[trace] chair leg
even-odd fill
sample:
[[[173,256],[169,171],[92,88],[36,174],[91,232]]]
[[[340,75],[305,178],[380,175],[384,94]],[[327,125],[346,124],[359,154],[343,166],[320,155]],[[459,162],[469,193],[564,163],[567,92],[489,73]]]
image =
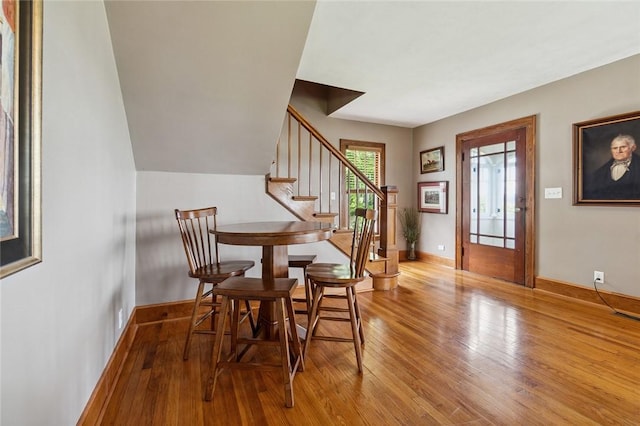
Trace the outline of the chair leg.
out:
[[[361,313],[357,299],[357,293],[355,287],[351,287],[351,290],[353,295],[355,310],[358,321],[358,326],[360,337],[361,342],[361,346],[365,346],[365,338],[362,323],[362,318]]]
[[[205,401],[212,401],[215,388],[220,371],[219,364],[221,360],[222,348],[226,319],[229,309],[230,302],[228,297],[224,296],[222,298],[222,305],[220,311],[220,317],[218,320],[218,324],[215,336],[214,345],[212,355],[212,373],[208,379],[205,391]]]
[[[289,348],[289,341],[283,304],[283,299],[279,297],[276,301],[276,312],[279,324],[281,325],[279,328],[279,334],[282,368],[282,372],[284,385],[285,399],[285,403],[286,407],[294,407],[294,401],[292,377],[292,369]]]
[[[346,291],[348,303],[351,326],[352,329],[353,341],[356,354],[358,369],[359,373],[363,373],[362,360],[362,352],[361,343],[360,324],[359,319],[356,314],[355,296],[351,289],[352,288],[347,288]]]
[[[295,318],[295,312],[291,298],[287,298],[284,302],[286,306],[287,314],[289,319],[288,323],[290,331],[289,335],[291,342],[291,348],[293,356],[294,363],[293,368],[297,371],[304,371],[304,360],[296,323]]]
[[[240,354],[238,348],[238,332],[240,324],[240,301],[235,299],[231,299],[230,302],[231,309],[230,336],[230,356],[233,356],[236,362],[240,360]]]
[[[247,311],[247,315],[249,319],[250,325],[252,332],[253,337],[256,337],[258,330],[258,326],[255,317],[251,308],[251,304],[250,300],[245,300],[245,308]]]
[[[310,323],[312,302],[313,290],[312,284],[310,279],[306,275],[306,267],[304,267],[303,270],[304,281],[305,291],[305,296],[307,312],[308,320],[308,324]]]
[[[183,360],[188,360],[190,348],[191,340],[195,328],[202,299],[202,295],[204,291],[205,282],[201,281],[200,280],[197,293],[194,301],[194,305],[190,323],[189,328],[187,335],[183,352]]]
[[[318,310],[321,297],[322,297],[323,287],[316,285],[314,287],[313,299],[309,322],[308,321],[306,337],[303,348],[303,359],[308,359],[308,351],[311,343],[312,337],[315,333],[316,328],[319,320],[319,312]]]

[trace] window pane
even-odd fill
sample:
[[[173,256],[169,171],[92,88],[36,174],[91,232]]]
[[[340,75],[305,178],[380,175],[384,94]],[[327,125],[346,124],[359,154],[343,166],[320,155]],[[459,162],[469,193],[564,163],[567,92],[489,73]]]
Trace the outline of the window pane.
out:
[[[507,161],[506,174],[507,172],[506,181],[506,192],[505,196],[506,200],[506,236],[513,238],[515,237],[515,218],[516,196],[516,156],[515,152],[510,152],[506,154]]]
[[[480,236],[479,239],[479,243],[484,245],[488,245],[498,247],[504,247],[504,242],[502,238],[496,238],[492,237]]]
[[[489,145],[480,147],[480,155],[485,155],[504,152],[505,150],[505,144],[503,143],[496,143],[498,144]]]
[[[478,158],[476,157],[470,159],[470,226],[470,233],[477,233],[478,231],[477,227],[478,219],[478,193],[477,189],[478,185]]]

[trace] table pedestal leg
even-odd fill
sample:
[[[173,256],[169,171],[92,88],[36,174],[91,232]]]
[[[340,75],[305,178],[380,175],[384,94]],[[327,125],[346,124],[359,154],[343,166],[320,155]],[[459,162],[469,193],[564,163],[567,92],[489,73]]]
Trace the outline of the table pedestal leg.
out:
[[[263,279],[283,278],[288,278],[288,247],[285,245],[277,246],[263,246],[262,261],[262,275]],[[266,339],[275,338],[277,329],[277,321],[275,303],[264,301],[260,303],[259,316],[259,327],[264,330]]]

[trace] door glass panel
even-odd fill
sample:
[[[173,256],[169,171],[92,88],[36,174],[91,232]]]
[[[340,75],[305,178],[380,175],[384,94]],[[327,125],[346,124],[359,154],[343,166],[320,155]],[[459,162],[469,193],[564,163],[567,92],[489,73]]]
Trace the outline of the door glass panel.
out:
[[[469,242],[499,247],[515,248],[516,172],[516,141],[510,141],[505,143],[498,143],[470,149],[469,174],[470,179],[469,190]]]
[[[505,144],[503,143],[498,143],[496,144],[488,145],[480,147],[480,155],[487,155],[497,153],[501,153],[505,151]]]
[[[503,153],[480,156],[480,167],[478,191],[479,195],[479,233],[491,236],[504,236],[504,179],[505,181],[504,157]],[[505,144],[497,144],[503,148]]]
[[[478,158],[473,156],[470,160],[470,202],[469,200],[470,208],[470,233],[475,235],[478,231],[477,229],[478,213],[478,193],[477,189],[478,183]],[[476,150],[475,150],[477,155],[477,148]]]
[[[516,156],[515,152],[508,152],[506,155],[507,160],[506,173],[506,192],[505,196],[506,200],[506,236],[513,238],[515,237],[515,219],[516,197]]]
[[[479,239],[479,243],[484,245],[488,245],[498,247],[504,247],[504,239],[502,238],[490,237],[484,236],[480,236]]]

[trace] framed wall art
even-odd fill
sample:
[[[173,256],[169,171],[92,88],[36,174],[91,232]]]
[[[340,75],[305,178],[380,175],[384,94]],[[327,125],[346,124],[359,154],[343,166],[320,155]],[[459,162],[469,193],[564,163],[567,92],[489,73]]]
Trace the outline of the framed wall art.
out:
[[[41,131],[42,1],[14,1],[2,0],[0,11],[1,59],[0,106],[0,279],[41,261]]]
[[[418,182],[418,210],[422,212],[448,214],[448,181],[435,181],[433,182]]]
[[[444,146],[440,147],[423,151],[420,154],[420,165],[422,174],[427,173],[433,172],[444,171]]]
[[[636,146],[640,138],[640,111],[630,113],[622,114],[573,124],[574,182],[574,205],[640,206],[640,156]]]

